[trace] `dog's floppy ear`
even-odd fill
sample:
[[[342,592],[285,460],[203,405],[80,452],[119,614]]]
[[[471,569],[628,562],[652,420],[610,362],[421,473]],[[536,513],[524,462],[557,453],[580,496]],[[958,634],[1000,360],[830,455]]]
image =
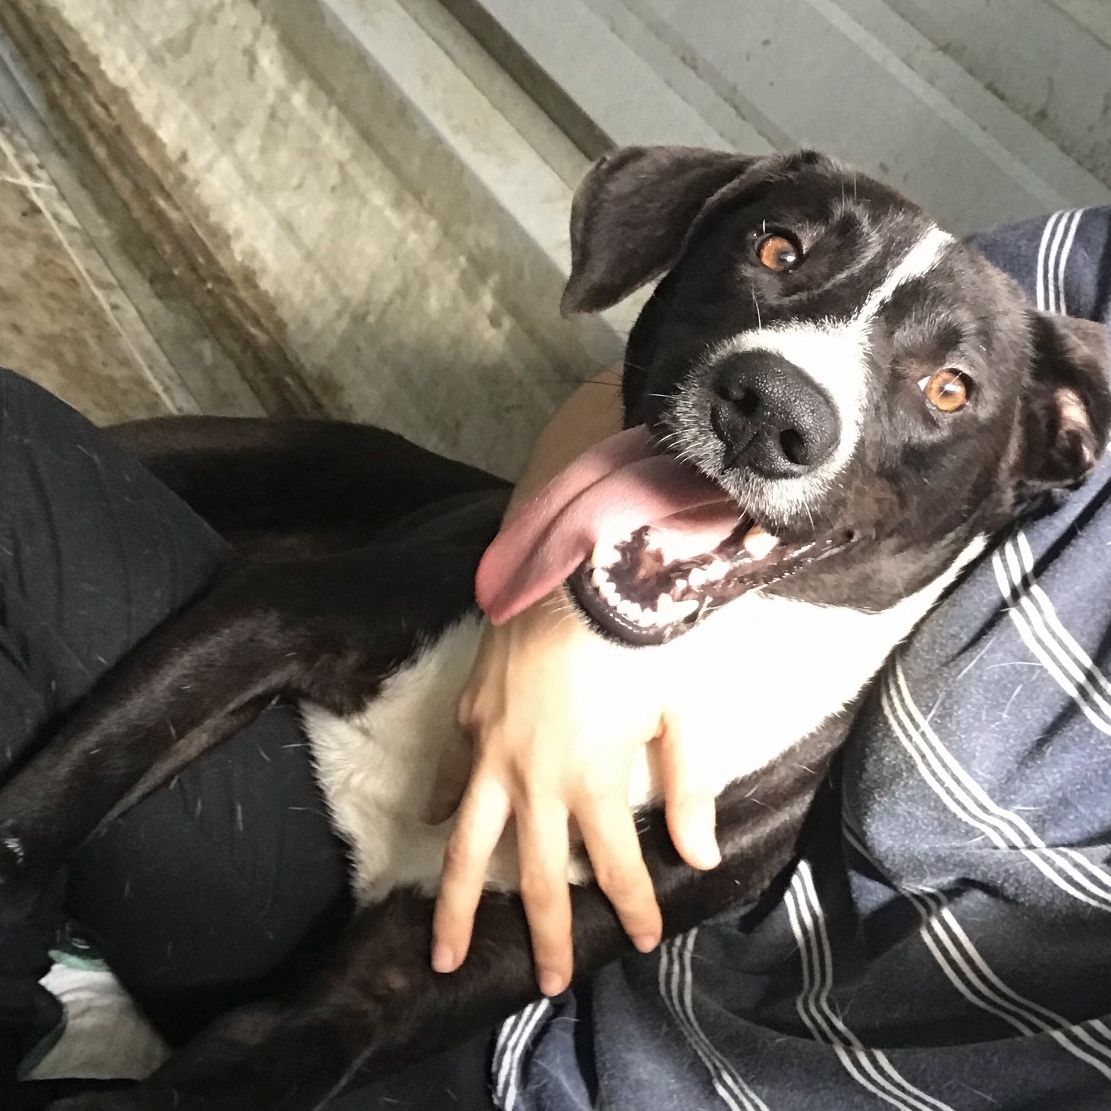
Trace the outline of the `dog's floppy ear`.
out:
[[[1111,389],[1108,378],[1111,356],[1108,331],[1098,323],[1056,314],[1029,312],[1035,356],[1025,413],[1024,462],[1021,492],[1028,496],[1053,488],[1067,488],[1077,485],[1092,471],[1105,450],[1111,425]]]
[[[571,273],[560,305],[563,316],[606,309],[670,268],[679,257],[690,228],[709,199],[756,162],[756,158],[698,148],[661,146],[620,148],[599,160],[582,180],[574,196],[571,215]]]

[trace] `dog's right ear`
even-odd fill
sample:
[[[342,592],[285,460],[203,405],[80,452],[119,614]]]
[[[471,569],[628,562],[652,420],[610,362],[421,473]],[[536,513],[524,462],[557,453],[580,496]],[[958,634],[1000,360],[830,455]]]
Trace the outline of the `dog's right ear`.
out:
[[[1030,378],[1026,385],[1025,428],[1022,474],[1018,489],[1027,498],[1050,489],[1074,487],[1084,480],[1105,452],[1111,432],[1111,340],[1105,327],[1089,320],[1029,310],[1034,356]]]
[[[660,146],[620,148],[596,162],[580,184],[574,196],[571,215],[571,273],[560,304],[563,316],[606,309],[669,269],[678,259],[693,223],[709,199],[753,165],[758,158],[698,148]]]

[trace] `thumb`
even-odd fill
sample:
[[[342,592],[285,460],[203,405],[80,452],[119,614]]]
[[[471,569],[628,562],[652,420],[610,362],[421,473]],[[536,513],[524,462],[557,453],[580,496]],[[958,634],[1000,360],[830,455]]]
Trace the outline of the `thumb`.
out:
[[[422,820],[429,825],[437,825],[445,821],[455,813],[466,790],[472,770],[474,755],[474,747],[469,732],[463,732],[454,742],[447,745],[440,758],[429,794],[422,815]]]
[[[689,746],[684,746],[683,739],[673,724],[669,723],[663,734],[654,742],[657,746],[658,769],[664,790],[665,814],[672,842],[682,858],[692,867],[702,870],[714,869],[722,860],[716,837],[716,811],[714,790],[700,784],[691,764]]]

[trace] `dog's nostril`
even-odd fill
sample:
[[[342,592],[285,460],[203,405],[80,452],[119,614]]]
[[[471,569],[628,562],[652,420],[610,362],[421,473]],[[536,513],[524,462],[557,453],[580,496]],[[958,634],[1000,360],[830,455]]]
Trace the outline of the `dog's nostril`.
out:
[[[734,468],[747,468],[768,478],[794,477],[821,464],[834,451],[840,431],[836,409],[827,394],[813,381],[807,372],[776,351],[746,350],[729,355],[718,363],[709,382],[712,429],[725,446],[725,456]]]
[[[744,391],[740,398],[736,400],[735,404],[740,413],[745,416],[753,416],[760,407],[760,395],[755,391],[750,389]]]
[[[785,457],[792,465],[805,465],[808,461],[808,453],[806,444],[802,435],[796,429],[788,429],[781,432],[779,438],[781,448]]]

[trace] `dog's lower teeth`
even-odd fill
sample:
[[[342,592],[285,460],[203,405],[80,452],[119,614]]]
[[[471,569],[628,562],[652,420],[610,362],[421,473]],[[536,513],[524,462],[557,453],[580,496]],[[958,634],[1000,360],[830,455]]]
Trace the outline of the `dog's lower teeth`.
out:
[[[604,570],[611,567],[619,561],[620,555],[616,548],[608,544],[599,543],[592,552],[590,562],[592,567],[596,570]]]
[[[727,556],[717,552],[701,557],[701,562],[683,567],[684,559],[668,560],[666,552],[641,547],[632,553],[636,566],[630,573],[635,581],[634,595],[643,599],[643,603],[624,596],[619,585],[627,570],[619,552],[611,544],[599,543],[592,553],[589,567],[589,580],[598,598],[626,621],[647,630],[667,628],[698,614],[712,599],[701,597],[678,600],[689,591],[701,595],[727,578],[737,564],[735,540]],[[745,534],[741,543],[743,554],[750,560],[764,560],[781,541],[761,526],[753,525]],[[644,587],[658,582],[656,597],[644,599]],[[675,571],[682,569],[685,574],[665,581],[669,563]]]
[[[637,603],[627,600],[621,600],[617,606],[618,612],[629,619],[638,623],[642,613],[642,607]]]
[[[768,533],[763,527],[756,525],[744,537],[743,545],[746,552],[756,560],[765,559],[779,543],[778,538]]]

